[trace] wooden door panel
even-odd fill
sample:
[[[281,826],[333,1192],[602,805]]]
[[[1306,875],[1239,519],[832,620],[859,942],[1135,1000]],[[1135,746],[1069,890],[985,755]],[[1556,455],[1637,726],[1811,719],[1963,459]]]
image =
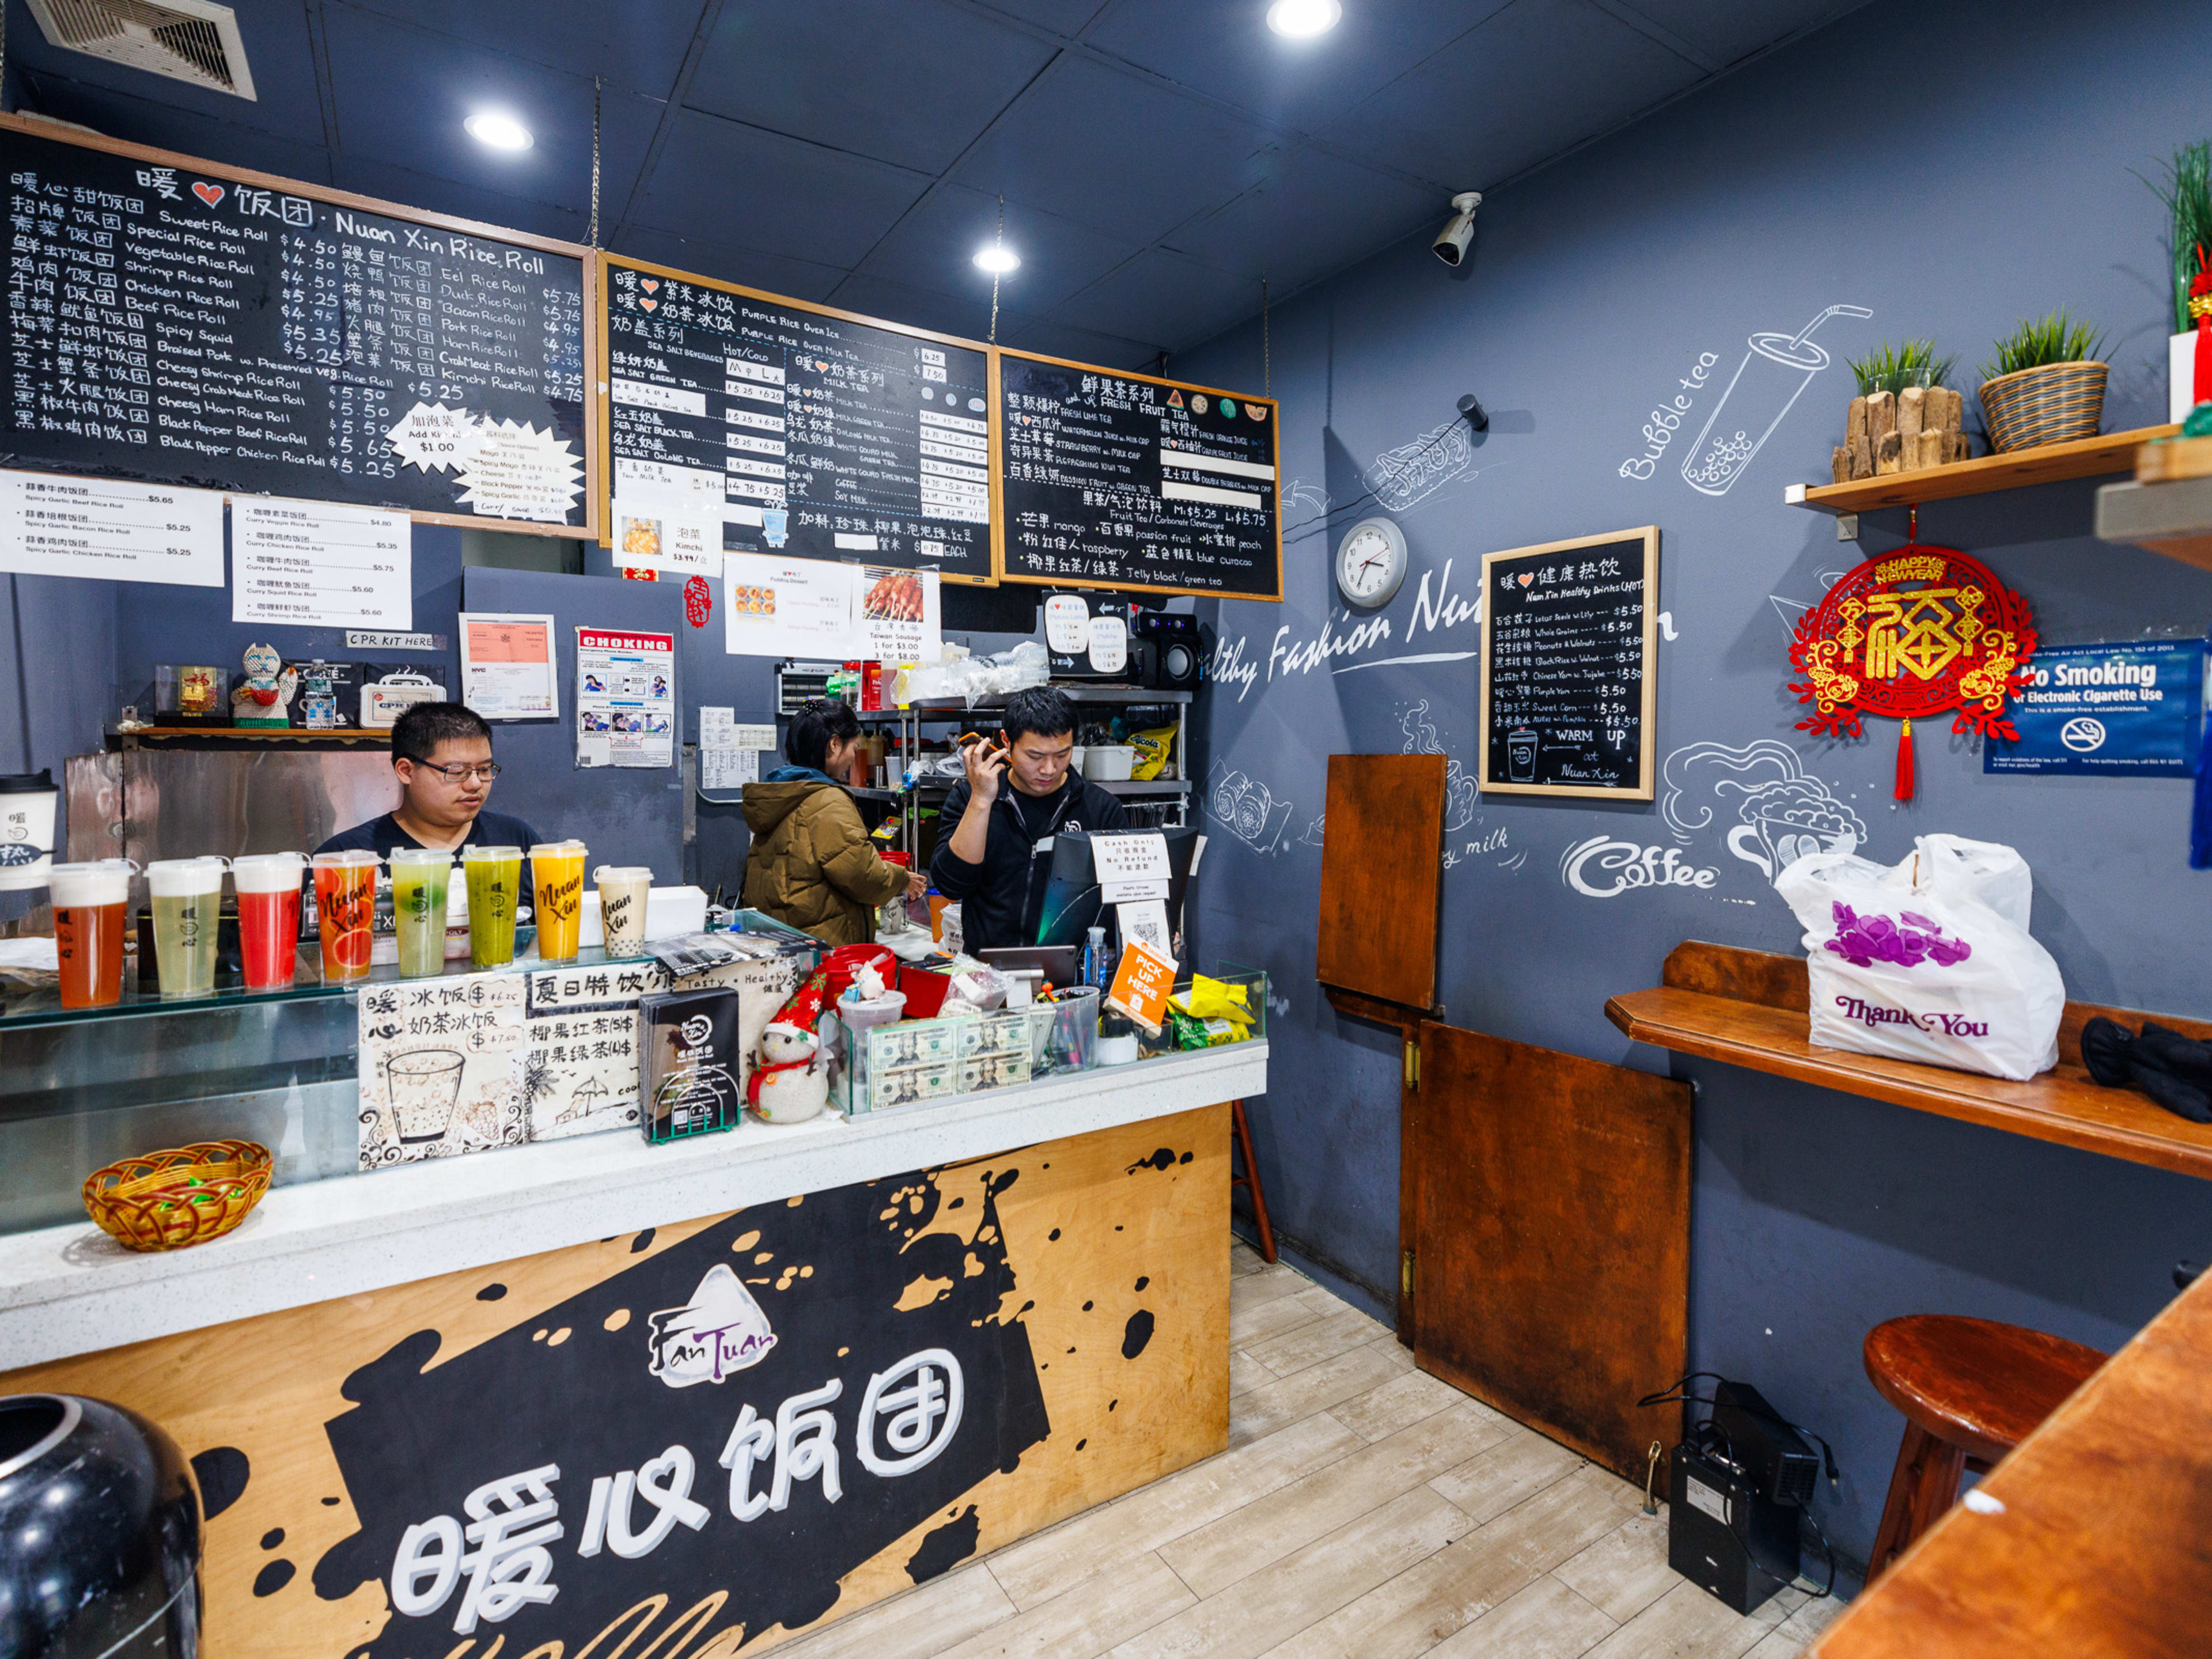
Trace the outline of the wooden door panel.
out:
[[[1432,1023],[1421,1028],[1419,1076],[1406,1151],[1419,1169],[1411,1243],[1416,1255],[1415,1349],[1418,1364],[1639,1484],[1651,1439],[1671,1440],[1676,1424],[1667,1413],[1638,1409],[1637,1397],[1665,1388],[1686,1370],[1692,1090],[1686,1083]]]
[[[1443,755],[1331,755],[1328,763],[1316,968],[1320,982],[1423,1012],[1433,1006],[1446,761]]]

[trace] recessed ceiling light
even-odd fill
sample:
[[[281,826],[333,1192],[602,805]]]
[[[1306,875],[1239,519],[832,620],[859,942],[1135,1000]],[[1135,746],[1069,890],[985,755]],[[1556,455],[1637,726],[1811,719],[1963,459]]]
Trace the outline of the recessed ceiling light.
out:
[[[1002,275],[1012,272],[1019,268],[1021,261],[1018,254],[1000,241],[984,246],[975,252],[973,262],[978,269],[988,273]]]
[[[1273,0],[1267,13],[1267,24],[1275,33],[1293,39],[1307,39],[1321,35],[1334,27],[1341,18],[1341,0]]]
[[[518,151],[532,148],[535,140],[531,131],[511,116],[498,112],[479,112],[466,118],[464,124],[465,131],[480,143],[495,149]]]

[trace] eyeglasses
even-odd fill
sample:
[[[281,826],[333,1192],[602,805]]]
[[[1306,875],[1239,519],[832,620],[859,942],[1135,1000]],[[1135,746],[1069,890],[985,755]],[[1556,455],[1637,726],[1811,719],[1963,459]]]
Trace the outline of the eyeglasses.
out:
[[[459,784],[472,779],[489,782],[499,775],[501,769],[496,763],[489,763],[475,765],[442,765],[422,760],[415,760],[411,763],[419,769],[435,774],[450,784]]]

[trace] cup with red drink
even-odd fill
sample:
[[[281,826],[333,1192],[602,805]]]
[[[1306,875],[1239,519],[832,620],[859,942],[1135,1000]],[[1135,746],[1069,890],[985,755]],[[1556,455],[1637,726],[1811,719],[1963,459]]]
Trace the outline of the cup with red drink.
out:
[[[251,993],[290,988],[295,981],[302,904],[301,887],[308,860],[300,853],[281,853],[237,857],[233,862],[233,874],[237,899],[240,945],[245,988]]]

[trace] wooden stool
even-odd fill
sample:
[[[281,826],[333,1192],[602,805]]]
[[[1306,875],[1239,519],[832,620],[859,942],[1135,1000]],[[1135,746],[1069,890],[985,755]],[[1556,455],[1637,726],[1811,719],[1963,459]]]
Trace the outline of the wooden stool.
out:
[[[1955,1502],[1965,1470],[1984,1474],[2033,1431],[2105,1362],[2105,1353],[2057,1336],[2012,1325],[1961,1316],[1917,1316],[1889,1320],[1870,1330],[1863,1346],[1865,1368],[1876,1389],[1908,1419],[1867,1572],[1869,1584]]]
[[[1274,1264],[1279,1258],[1260,1181],[1242,1099],[1231,1100],[1233,1149],[1231,1187],[1244,1186],[1249,1191],[1259,1235],[1260,1251],[1266,1263]],[[1235,1153],[1242,1153],[1245,1174],[1235,1174]]]

